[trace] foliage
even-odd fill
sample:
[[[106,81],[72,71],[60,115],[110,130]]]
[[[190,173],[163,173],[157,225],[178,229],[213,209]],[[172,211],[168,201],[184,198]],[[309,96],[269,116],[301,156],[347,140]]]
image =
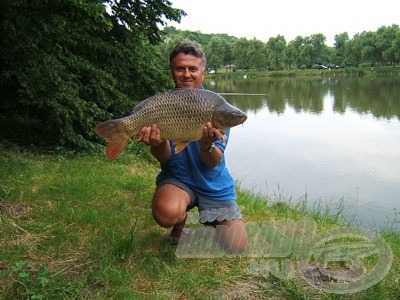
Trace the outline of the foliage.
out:
[[[335,36],[335,43],[332,47],[326,45],[326,37],[320,33],[313,34],[305,37],[299,36],[287,43],[284,37],[280,35],[270,38],[266,43],[255,39],[237,38],[224,34],[203,34],[199,32],[180,31],[170,26],[164,28],[164,32],[168,38],[167,43],[184,38],[192,39],[200,43],[204,48],[213,68],[221,68],[228,64],[234,64],[236,68],[246,70],[250,69],[257,70],[267,69],[277,71],[286,69],[290,70],[310,68],[314,65],[336,65],[340,67],[357,66],[367,63],[371,66],[396,65],[400,62],[400,29],[399,25],[394,24],[388,27],[384,26],[379,27],[376,32],[362,32],[357,34],[351,39],[346,31]]]
[[[286,48],[286,41],[284,37],[279,35],[275,38],[270,38],[267,43],[268,54],[267,59],[268,57],[269,68],[276,71],[276,70],[280,70],[284,69],[285,65],[285,61],[287,61],[287,57],[285,52]]]
[[[3,0],[0,14],[1,30],[0,64],[1,68],[0,81],[1,108],[0,125],[11,130],[2,131],[1,137],[20,143],[51,146],[56,145],[81,149],[90,147],[90,141],[98,141],[92,129],[99,121],[127,114],[136,102],[168,86],[170,82],[168,75],[160,65],[160,54],[154,46],[163,37],[157,25],[163,23],[162,18],[179,21],[183,11],[170,8],[171,2],[163,0],[135,1],[109,1],[103,2],[99,0],[61,1],[19,1]]]
[[[207,65],[211,68],[216,69],[220,66],[224,66],[232,64],[232,51],[231,46],[228,41],[218,36],[214,36],[209,41],[206,48],[204,49],[207,54]]]

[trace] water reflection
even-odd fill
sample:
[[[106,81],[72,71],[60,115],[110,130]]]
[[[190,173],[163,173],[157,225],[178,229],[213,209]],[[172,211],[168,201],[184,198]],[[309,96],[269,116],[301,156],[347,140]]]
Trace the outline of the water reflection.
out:
[[[384,78],[304,79],[286,78],[271,80],[259,79],[228,81],[218,81],[207,87],[218,92],[237,93],[268,94],[263,96],[225,95],[228,101],[248,112],[249,116],[248,121],[242,126],[233,128],[229,146],[226,154],[230,170],[243,186],[257,192],[269,194],[282,194],[288,198],[298,199],[307,194],[309,199],[324,201],[333,207],[343,200],[351,215],[355,215],[366,226],[380,226],[396,217],[399,222],[394,226],[400,229],[400,221],[398,213],[400,209],[400,110],[400,79]]]
[[[400,119],[399,78],[387,78],[365,77],[363,78],[331,78],[321,79],[299,78],[268,79],[262,78],[210,81],[206,82],[206,87],[215,91],[229,93],[237,93],[266,94],[259,96],[252,95],[250,96],[230,97],[229,100],[235,105],[245,110],[256,112],[264,107],[268,107],[269,111],[280,114],[284,113],[287,107],[293,108],[297,112],[311,112],[317,114],[323,112],[324,98],[329,93],[333,98],[333,111],[340,113],[345,113],[348,108],[359,113],[371,114],[376,117],[389,119],[394,118]]]

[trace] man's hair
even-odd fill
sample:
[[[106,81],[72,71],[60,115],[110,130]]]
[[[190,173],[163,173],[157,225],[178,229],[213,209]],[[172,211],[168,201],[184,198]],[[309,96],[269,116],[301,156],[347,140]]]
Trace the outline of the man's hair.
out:
[[[172,67],[173,60],[178,54],[182,53],[186,54],[190,54],[202,60],[202,69],[205,70],[206,68],[206,57],[201,47],[197,42],[186,40],[179,42],[173,49],[170,54],[169,60],[171,69]]]

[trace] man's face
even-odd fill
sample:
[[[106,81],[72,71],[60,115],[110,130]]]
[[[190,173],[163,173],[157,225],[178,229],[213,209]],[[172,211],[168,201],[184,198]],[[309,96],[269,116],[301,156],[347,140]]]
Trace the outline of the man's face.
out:
[[[177,88],[200,88],[204,79],[205,71],[202,67],[202,61],[201,59],[190,54],[179,53],[172,61],[172,75]]]

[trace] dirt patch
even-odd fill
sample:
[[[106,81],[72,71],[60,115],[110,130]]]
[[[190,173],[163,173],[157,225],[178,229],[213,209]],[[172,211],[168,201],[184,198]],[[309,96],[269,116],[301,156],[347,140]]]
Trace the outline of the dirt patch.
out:
[[[0,203],[0,213],[7,214],[8,214],[14,217],[17,217],[21,215],[25,214],[29,212],[35,208],[35,205],[25,204],[14,204]]]

